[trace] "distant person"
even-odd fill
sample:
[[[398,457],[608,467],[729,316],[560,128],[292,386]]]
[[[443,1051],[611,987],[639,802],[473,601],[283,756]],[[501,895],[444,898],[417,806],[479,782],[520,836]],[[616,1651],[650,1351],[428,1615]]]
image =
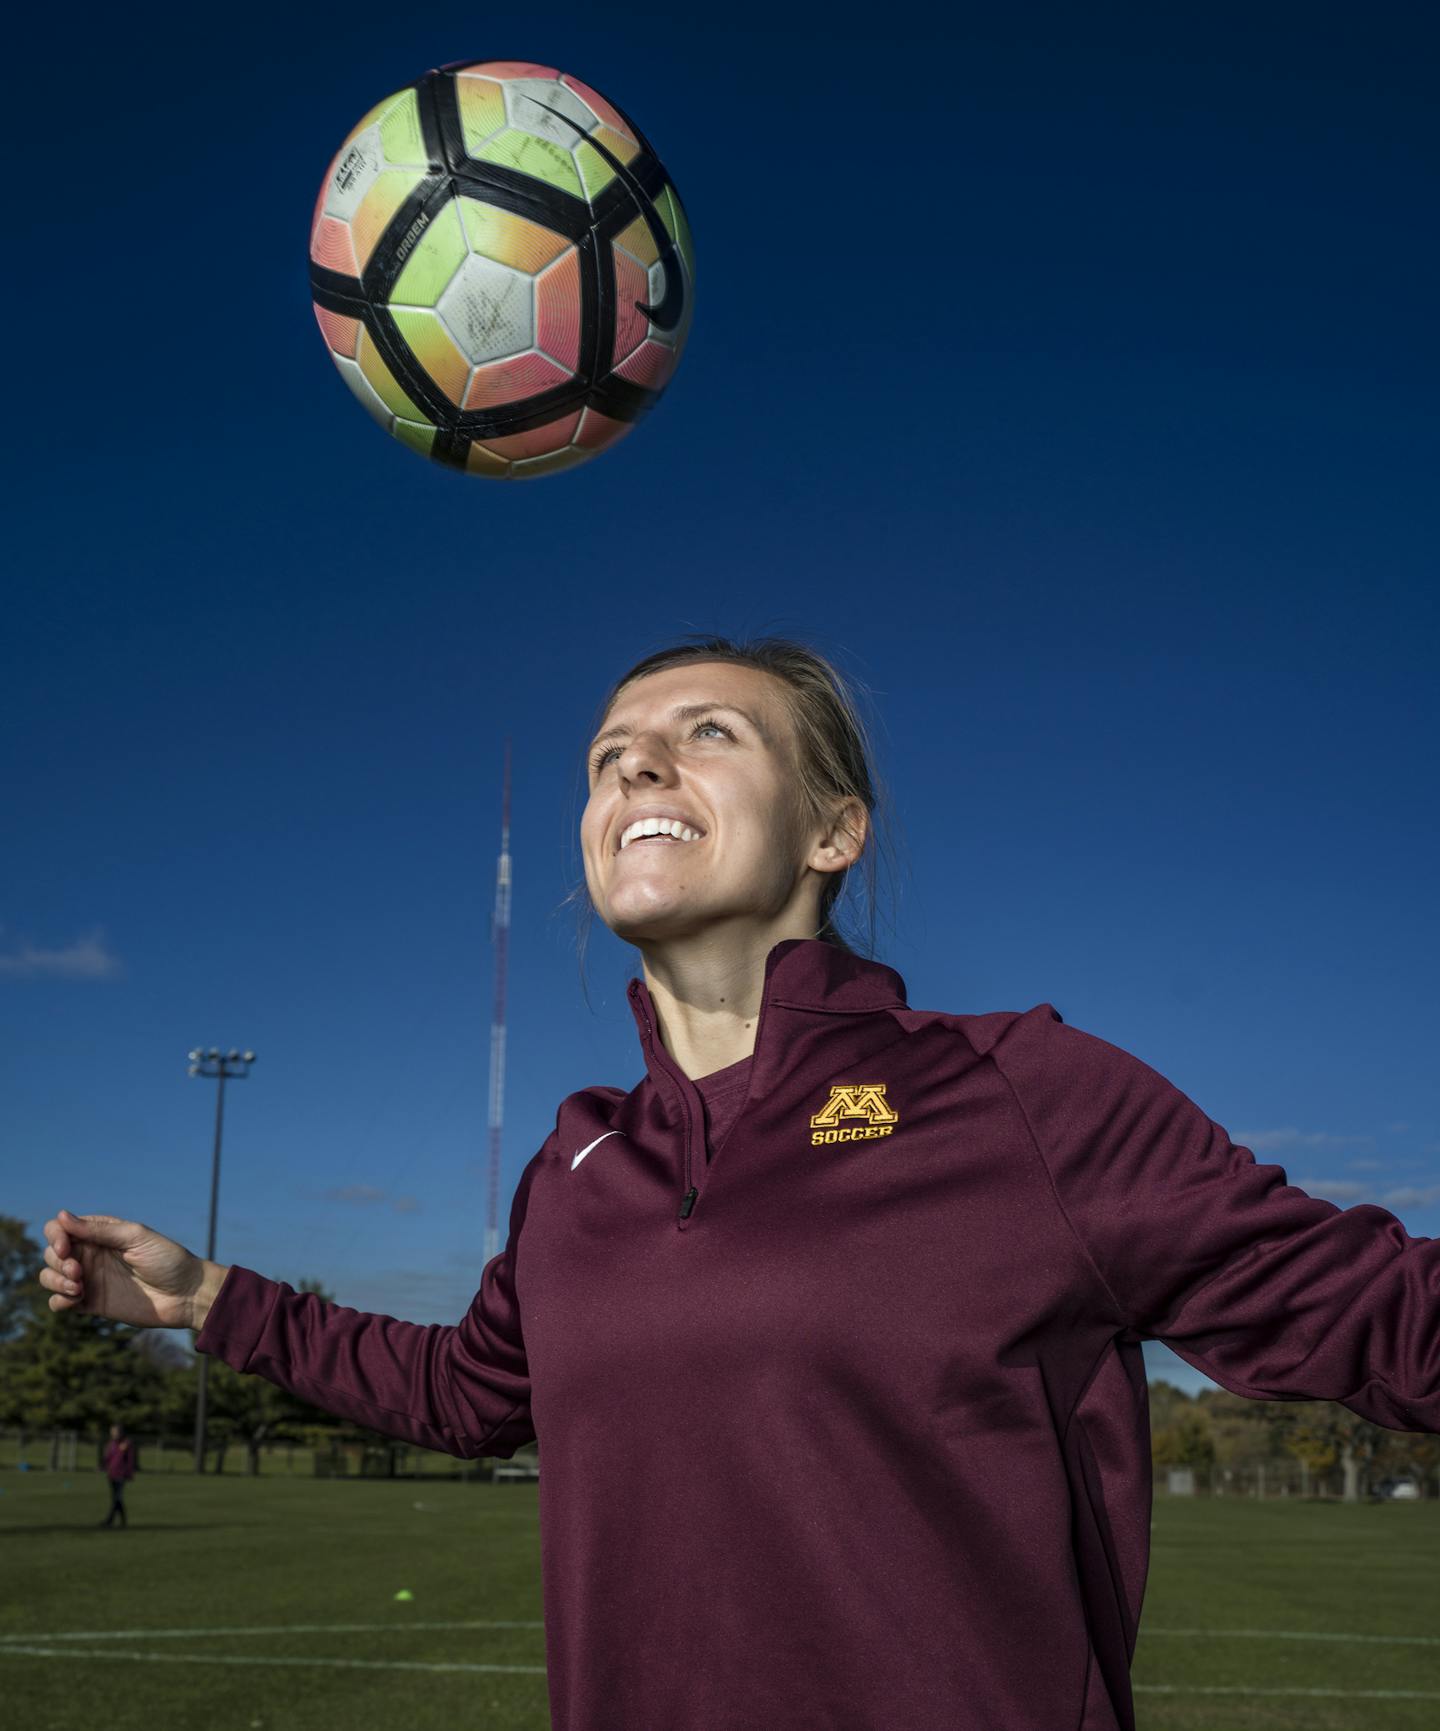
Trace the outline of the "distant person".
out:
[[[1440,1432],[1440,1239],[1414,1238],[1382,1207],[1338,1208],[1287,1183],[1152,1068],[1039,1004],[1025,1012],[913,1010],[897,972],[851,951],[836,923],[841,888],[868,852],[875,795],[863,732],[839,674],[801,645],[707,641],[654,654],[629,670],[605,700],[580,833],[590,900],[643,964],[628,992],[646,1072],[634,1088],[591,1086],[571,1095],[516,1189],[507,1241],[458,1327],[422,1327],[328,1303],[240,1266],[216,1266],[134,1221],[64,1212],[45,1225],[50,1306],[200,1331],[196,1346],[356,1423],[463,1457],[507,1456],[539,1436],[546,1647],[553,1731],[694,1731],[845,1726],[848,1731],[1114,1731],[1134,1724],[1129,1676],[1148,1560],[1151,1477],[1143,1340],[1158,1337],[1223,1387],[1258,1399],[1331,1399],[1389,1429]],[[938,805],[963,801],[984,733],[937,693],[924,722],[945,743],[930,795]],[[982,879],[959,857],[934,866],[971,921],[989,918]],[[1073,901],[1084,872],[1057,855],[1044,874],[1058,900]]]
[[[122,1426],[117,1423],[111,1426],[103,1457],[104,1467],[111,1493],[111,1502],[108,1515],[100,1524],[105,1527],[112,1527],[117,1517],[122,1528],[129,1526],[124,1501],[125,1486],[135,1475],[135,1453],[133,1445]]]

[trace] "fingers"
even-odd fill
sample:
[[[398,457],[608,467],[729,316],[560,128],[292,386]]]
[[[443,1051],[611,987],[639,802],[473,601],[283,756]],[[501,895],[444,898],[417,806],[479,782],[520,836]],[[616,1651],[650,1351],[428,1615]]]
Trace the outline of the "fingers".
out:
[[[63,1258],[57,1254],[53,1246],[47,1246],[44,1257],[47,1268],[73,1281],[80,1281],[84,1273],[79,1261],[73,1258]]]
[[[61,1310],[75,1307],[83,1301],[83,1289],[80,1281],[52,1267],[47,1267],[39,1272],[39,1283],[53,1295],[49,1300],[49,1307],[53,1310]]]
[[[71,1255],[72,1245],[69,1233],[58,1219],[46,1221],[44,1232],[47,1242],[44,1254],[45,1266],[38,1275],[40,1285],[51,1293],[48,1303],[52,1312],[75,1308],[83,1303],[83,1270],[79,1261]],[[74,1220],[65,1209],[60,1214]]]
[[[78,1216],[62,1208],[59,1223],[64,1234],[106,1247],[121,1250],[131,1247],[141,1238],[145,1229],[140,1224],[101,1214]],[[68,1251],[68,1245],[55,1247],[63,1257]]]

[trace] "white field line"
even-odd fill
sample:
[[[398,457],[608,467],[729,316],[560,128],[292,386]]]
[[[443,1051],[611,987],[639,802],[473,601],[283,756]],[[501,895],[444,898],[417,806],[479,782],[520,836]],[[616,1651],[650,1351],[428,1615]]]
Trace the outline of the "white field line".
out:
[[[154,1653],[112,1648],[89,1649],[72,1646],[47,1646],[23,1644],[8,1640],[0,1646],[0,1654],[73,1659],[77,1658],[238,1666],[281,1666],[288,1667],[393,1670],[434,1673],[496,1673],[545,1675],[545,1667],[496,1664],[453,1662],[382,1661],[351,1659],[216,1655],[181,1653]]]
[[[536,1621],[468,1620],[464,1621],[371,1623],[291,1624],[280,1626],[243,1626],[200,1628],[141,1629],[65,1632],[0,1634],[0,1646],[12,1642],[83,1641],[129,1639],[167,1639],[192,1637],[219,1637],[300,1633],[352,1633],[403,1632],[407,1630],[446,1631],[511,1628],[541,1629],[544,1623]]]
[[[1257,1630],[1230,1630],[1141,1628],[1140,1637],[1142,1641],[1155,1636],[1198,1638],[1251,1639],[1417,1645],[1440,1647],[1440,1637],[1406,1636],[1392,1636],[1354,1633],[1292,1632]]]
[[[1329,1688],[1259,1688],[1231,1686],[1133,1684],[1134,1693],[1174,1695],[1208,1695],[1353,1699],[1399,1699],[1440,1701],[1440,1693],[1402,1690],[1348,1690]],[[1187,1638],[1260,1639],[1346,1643],[1419,1645],[1440,1647],[1440,1637],[1371,1635],[1354,1633],[1328,1633],[1312,1631],[1206,1630],[1161,1629],[1142,1630],[1142,1636],[1163,1636]]]
[[[476,1620],[454,1621],[414,1621],[373,1623],[289,1624],[281,1626],[242,1626],[109,1630],[0,1634],[0,1644],[18,1641],[36,1642],[223,1637],[301,1633],[380,1633],[413,1630],[438,1632],[504,1628],[543,1629],[543,1621]],[[1142,1638],[1161,1637],[1287,1640],[1320,1642],[1440,1646],[1440,1637],[1285,1631],[1146,1628],[1141,1631]]]
[[[544,1675],[544,1667],[460,1662],[383,1661],[352,1659],[130,1652],[42,1644],[85,1640],[162,1639],[308,1633],[374,1633],[410,1629],[418,1631],[454,1631],[496,1628],[542,1628],[540,1622],[505,1620],[469,1620],[451,1622],[303,1625],[74,1632],[50,1635],[0,1635],[0,1652],[21,1656],[117,1659],[145,1662],[415,1671],[433,1673],[492,1673]],[[1440,1692],[1389,1689],[1357,1690],[1326,1688],[1134,1684],[1136,1694],[1342,1699],[1440,1701]],[[1385,1636],[1307,1631],[1240,1631],[1156,1629],[1144,1633],[1187,1638],[1237,1638],[1440,1646],[1440,1637]]]
[[[544,1675],[544,1668],[474,1663],[436,1663],[334,1659],[318,1659],[138,1652],[126,1650],[33,1646],[7,1640],[0,1651],[25,1656],[203,1664],[416,1671],[430,1673],[495,1673]],[[1396,1690],[1287,1689],[1191,1686],[1136,1685],[1136,1693],[1247,1696],[1440,1701],[1440,1693]]]
[[[1440,1692],[1429,1692],[1398,1690],[1349,1690],[1326,1688],[1254,1688],[1233,1686],[1167,1685],[1131,1685],[1135,1693],[1174,1695],[1204,1695],[1258,1697],[1290,1697],[1348,1699],[1440,1701]]]

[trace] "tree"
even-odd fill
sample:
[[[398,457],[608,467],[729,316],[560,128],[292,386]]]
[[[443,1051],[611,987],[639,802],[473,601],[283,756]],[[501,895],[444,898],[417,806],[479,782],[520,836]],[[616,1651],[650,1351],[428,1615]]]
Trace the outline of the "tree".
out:
[[[42,1249],[26,1232],[25,1223],[18,1218],[0,1214],[0,1341],[9,1341],[20,1333],[28,1319],[38,1310],[48,1311],[45,1290],[39,1286],[37,1277],[43,1261]]]
[[[1430,1485],[1440,1496],[1440,1433],[1390,1433],[1390,1445],[1394,1450],[1400,1464],[1397,1473],[1407,1471],[1415,1476],[1424,1494],[1428,1495]]]
[[[41,1254],[23,1232],[23,1223],[0,1216],[0,1244],[12,1248],[11,1264],[0,1261],[0,1275],[13,1265],[14,1277],[0,1293],[14,1292],[19,1326],[10,1339],[0,1338],[0,1425],[52,1432],[52,1465],[60,1431],[74,1428],[101,1439],[114,1421],[133,1431],[152,1429],[175,1435],[190,1428],[196,1405],[197,1365],[166,1330],[134,1328],[75,1311],[51,1312],[35,1277]],[[395,1448],[391,1440],[355,1426],[340,1427],[333,1416],[257,1376],[237,1373],[220,1360],[210,1360],[208,1440],[216,1452],[215,1471],[222,1471],[228,1446],[240,1439],[246,1444],[248,1472],[258,1474],[263,1447],[274,1440],[304,1443],[344,1436],[368,1447]],[[334,1297],[317,1280],[301,1280],[298,1288],[331,1303]],[[31,1303],[26,1288],[33,1283],[38,1302]]]
[[[207,1429],[209,1442],[216,1450],[215,1472],[222,1472],[229,1443],[242,1438],[247,1450],[247,1471],[252,1477],[259,1474],[261,1451],[269,1441],[304,1442],[307,1431],[317,1427],[334,1428],[334,1417],[255,1374],[237,1372],[222,1361],[213,1359],[208,1370]],[[307,1279],[298,1283],[300,1292],[313,1293],[325,1302],[334,1302],[333,1296],[320,1282]],[[194,1371],[187,1372],[189,1399],[193,1407]]]
[[[1307,1474],[1325,1475],[1339,1466],[1343,1474],[1343,1501],[1358,1502],[1392,1433],[1337,1403],[1319,1401],[1287,1404],[1272,1415],[1271,1422],[1278,1428],[1284,1447],[1301,1462]]]
[[[1193,1410],[1192,1397],[1166,1379],[1158,1378],[1148,1384],[1148,1405],[1152,1432],[1159,1432],[1176,1423],[1178,1419]]]
[[[132,1347],[139,1330],[74,1311],[52,1312],[46,1307],[31,1313],[18,1336],[0,1346],[0,1417],[23,1428],[52,1431],[73,1429],[101,1435],[113,1421],[132,1429],[151,1423],[163,1397],[164,1372]]]
[[[1234,1473],[1254,1476],[1258,1496],[1265,1496],[1267,1469],[1274,1467],[1278,1474],[1286,1463],[1286,1453],[1280,1436],[1266,1420],[1263,1403],[1222,1390],[1206,1390],[1197,1397],[1214,1445],[1215,1462],[1225,1475],[1227,1483]]]
[[[132,1344],[132,1349],[166,1375],[186,1369],[192,1361],[190,1356],[178,1343],[169,1329],[147,1328],[138,1332]]]
[[[1422,1496],[1431,1497],[1440,1486],[1440,1435],[1429,1433],[1387,1431],[1371,1466],[1378,1479],[1397,1479],[1410,1478],[1415,1480]]]
[[[1204,1417],[1195,1412],[1178,1416],[1174,1422],[1155,1433],[1152,1442],[1152,1459],[1157,1466],[1194,1467],[1210,1467],[1215,1459],[1214,1443]]]

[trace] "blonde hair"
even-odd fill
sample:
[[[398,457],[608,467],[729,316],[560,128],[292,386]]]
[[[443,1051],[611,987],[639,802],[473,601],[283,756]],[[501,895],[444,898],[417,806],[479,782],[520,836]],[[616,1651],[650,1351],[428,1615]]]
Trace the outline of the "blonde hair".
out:
[[[799,803],[806,821],[835,822],[849,801],[860,802],[870,819],[870,830],[857,863],[827,876],[819,905],[820,927],[815,936],[842,949],[874,955],[877,907],[877,859],[887,846],[876,826],[876,810],[887,803],[874,770],[871,743],[853,685],[828,658],[804,644],[774,636],[740,641],[699,634],[646,656],[615,682],[600,708],[601,719],[608,715],[620,693],[631,683],[668,668],[692,663],[725,662],[753,668],[774,677],[782,687],[795,730]],[[865,908],[863,932],[839,923],[839,904],[858,865],[863,880]],[[589,910],[589,897],[581,893],[580,899]]]

